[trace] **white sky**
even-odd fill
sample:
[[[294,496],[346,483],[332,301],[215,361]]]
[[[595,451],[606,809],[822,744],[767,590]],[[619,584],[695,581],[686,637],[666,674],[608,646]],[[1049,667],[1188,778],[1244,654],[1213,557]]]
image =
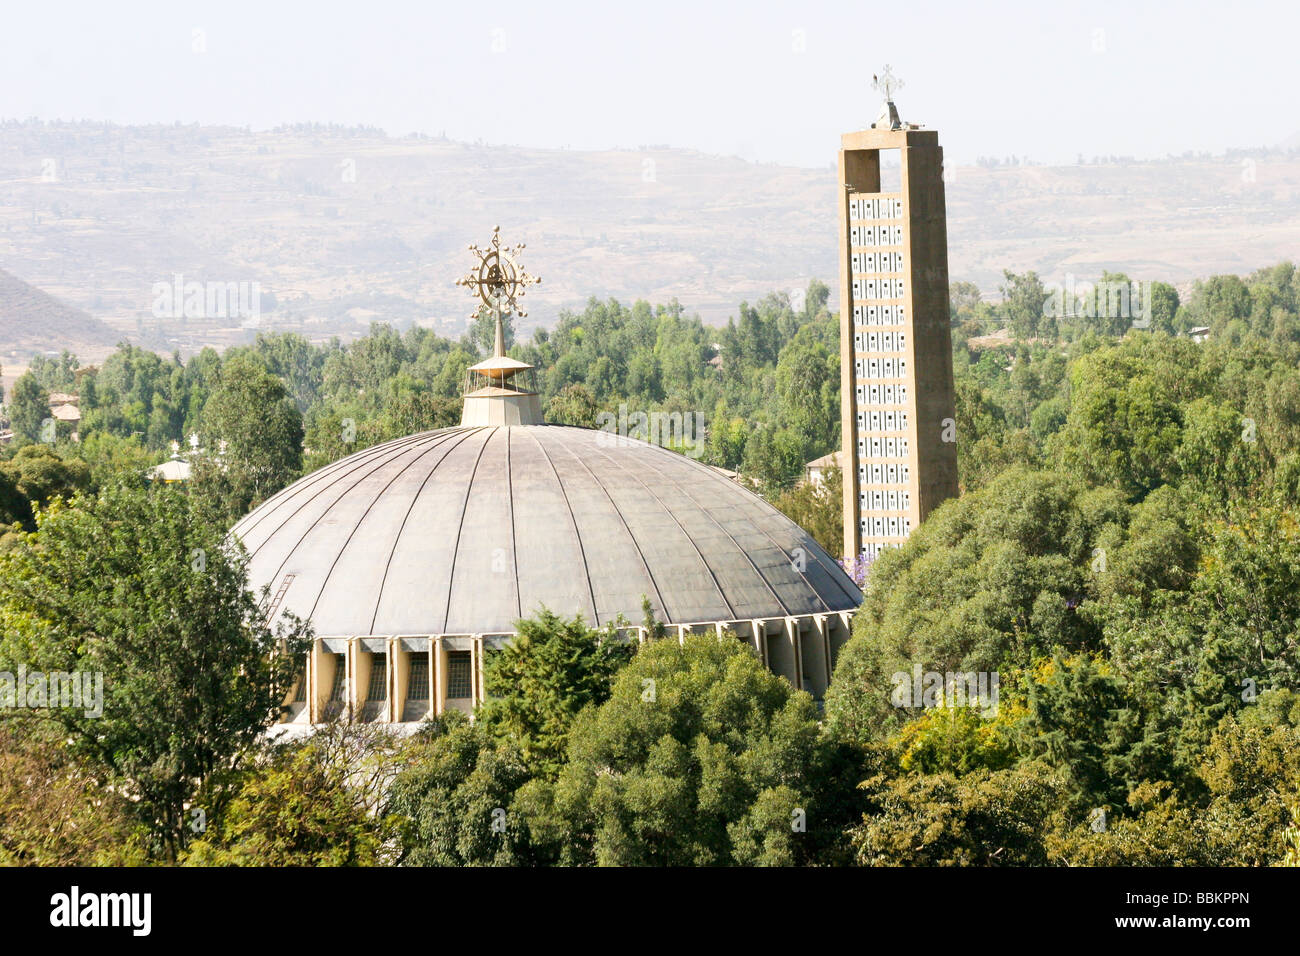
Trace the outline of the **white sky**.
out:
[[[950,162],[967,163],[982,155],[1019,155],[1045,162],[1073,162],[1078,153],[1159,157],[1171,153],[1271,145],[1300,133],[1300,5],[1282,2],[1179,3],[1037,0],[996,4],[896,2],[545,2],[387,2],[380,0],[165,2],[21,3],[7,0],[0,40],[7,82],[0,84],[0,118],[104,119],[125,124],[176,121],[263,127],[308,120],[379,126],[395,136],[416,130],[463,140],[575,149],[669,145],[787,164],[822,167],[832,160],[840,132],[869,124],[879,106],[869,78],[888,61],[907,84],[896,97],[903,118],[939,129]]]

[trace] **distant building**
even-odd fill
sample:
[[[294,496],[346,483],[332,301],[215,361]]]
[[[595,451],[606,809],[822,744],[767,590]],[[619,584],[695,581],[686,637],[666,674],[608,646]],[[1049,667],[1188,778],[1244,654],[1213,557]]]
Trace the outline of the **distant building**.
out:
[[[51,416],[57,421],[75,423],[79,423],[81,419],[81,415],[79,409],[74,404],[63,404],[51,409]]]
[[[171,483],[188,481],[193,473],[191,463],[178,455],[174,455],[166,462],[149,470],[149,477],[153,480],[159,480],[165,483]]]
[[[1188,334],[1193,342],[1200,343],[1207,341],[1210,335],[1211,327],[1195,327],[1188,330]]]
[[[843,470],[844,451],[836,451],[809,462],[805,466],[805,479],[816,488],[821,485],[826,471],[832,468],[838,468]]]

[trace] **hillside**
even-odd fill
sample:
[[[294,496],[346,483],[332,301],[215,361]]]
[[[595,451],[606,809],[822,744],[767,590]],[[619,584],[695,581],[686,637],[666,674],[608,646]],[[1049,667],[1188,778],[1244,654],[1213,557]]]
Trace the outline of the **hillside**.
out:
[[[297,329],[315,339],[360,334],[372,319],[425,324],[454,335],[464,328],[471,302],[454,281],[470,267],[465,244],[485,241],[499,222],[507,242],[528,242],[527,263],[545,282],[529,294],[529,318],[521,325],[552,324],[559,309],[579,307],[588,295],[679,301],[711,322],[725,322],[740,300],[804,286],[812,276],[834,283],[835,136],[827,136],[825,169],[789,168],[669,148],[580,152],[388,137],[376,130],[303,127],[264,132],[197,126],[124,127],[10,122],[0,126],[0,258],[10,270],[133,338],[184,351],[248,339],[254,328]],[[994,293],[1004,269],[1036,269],[1048,282],[1097,275],[1104,267],[1182,284],[1217,271],[1245,272],[1295,255],[1300,246],[1300,150],[1255,155],[1099,162],[1062,167],[1009,165],[949,169],[951,275]],[[253,319],[182,319],[156,313],[154,287],[179,275],[187,282],[260,284],[261,312]],[[0,339],[0,355],[22,346],[62,347],[53,335]]]
[[[56,351],[66,348],[87,359],[92,359],[111,350],[121,337],[113,329],[80,309],[74,308],[6,271],[0,268],[0,341],[3,345],[0,360],[26,359],[35,352]]]

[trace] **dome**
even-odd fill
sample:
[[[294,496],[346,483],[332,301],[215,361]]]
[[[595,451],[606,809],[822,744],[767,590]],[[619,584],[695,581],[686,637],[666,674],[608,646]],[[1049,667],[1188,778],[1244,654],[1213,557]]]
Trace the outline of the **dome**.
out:
[[[312,622],[318,637],[472,634],[506,634],[543,606],[566,617],[581,613],[589,624],[641,623],[644,596],[664,623],[686,625],[833,614],[857,608],[862,595],[832,557],[802,529],[756,495],[708,466],[664,448],[604,431],[552,425],[450,428],[420,433],[366,449],[301,478],[249,513],[232,529],[250,554],[250,584],[270,587],[275,615],[286,609]]]

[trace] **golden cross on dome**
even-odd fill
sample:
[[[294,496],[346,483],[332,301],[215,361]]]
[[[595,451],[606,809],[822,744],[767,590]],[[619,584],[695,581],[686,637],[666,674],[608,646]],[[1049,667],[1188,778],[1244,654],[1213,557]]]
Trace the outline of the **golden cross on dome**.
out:
[[[479,259],[476,267],[467,275],[458,280],[456,284],[465,286],[487,306],[496,310],[499,318],[503,311],[507,311],[524,318],[527,314],[516,301],[524,296],[526,285],[540,283],[540,278],[527,273],[518,260],[525,245],[521,243],[513,247],[501,247],[498,226],[494,226],[491,243],[485,250],[472,243],[468,248]],[[477,311],[470,316],[475,317]]]

